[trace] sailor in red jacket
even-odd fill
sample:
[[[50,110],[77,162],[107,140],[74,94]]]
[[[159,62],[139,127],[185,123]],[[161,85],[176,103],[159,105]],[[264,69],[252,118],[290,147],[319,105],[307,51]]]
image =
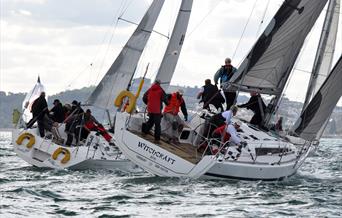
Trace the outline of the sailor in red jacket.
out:
[[[170,142],[177,143],[178,143],[178,137],[180,133],[180,132],[184,126],[184,123],[178,115],[180,108],[184,116],[184,120],[187,121],[188,116],[186,107],[185,102],[182,96],[183,96],[184,91],[180,89],[180,90],[169,95],[168,96],[168,104],[164,109],[163,113],[162,126],[164,131],[163,132]]]
[[[144,102],[147,103],[147,109],[149,118],[147,122],[143,123],[142,130],[143,133],[148,134],[151,128],[155,125],[155,134],[154,132],[155,143],[159,143],[161,132],[161,117],[162,105],[163,101],[166,105],[167,104],[166,95],[164,91],[161,87],[160,84],[160,80],[156,80],[152,85],[145,93],[143,97]]]

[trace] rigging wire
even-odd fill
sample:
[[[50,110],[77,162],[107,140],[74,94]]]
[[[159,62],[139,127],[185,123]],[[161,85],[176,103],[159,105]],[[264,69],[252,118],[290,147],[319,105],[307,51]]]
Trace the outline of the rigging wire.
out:
[[[119,17],[123,15],[127,9],[130,3],[126,3],[128,1],[123,1],[121,5],[121,6],[116,14],[115,18],[115,24],[109,41],[100,66],[97,75],[95,82],[96,84],[100,74],[101,71],[102,73],[102,69],[104,65],[104,62],[109,51],[110,47],[115,35],[119,21]],[[102,117],[105,117],[106,115],[106,110],[103,110]],[[108,104],[110,99],[108,96],[107,100],[107,104]],[[121,10],[121,14],[120,16],[118,15],[120,12]],[[126,4],[127,5],[125,9],[125,2]],[[109,94],[112,92],[108,93]],[[113,87],[112,88],[113,90]]]
[[[173,0],[172,3],[172,7],[170,11],[171,15],[172,16],[169,16],[168,36],[169,36],[165,43],[164,41],[158,41],[158,46],[155,47],[158,48],[158,51],[162,51],[159,48],[163,47],[161,46],[165,47],[161,55],[163,58],[165,54],[174,28],[178,17],[179,10],[181,9],[182,3],[175,4]],[[157,75],[159,71],[159,69],[163,60],[164,59],[162,59],[157,62],[152,62],[150,70],[150,78],[155,78]],[[156,70],[153,71],[154,67]]]
[[[119,15],[118,17],[114,16],[116,17],[115,23],[110,39],[108,43],[107,48],[105,52],[101,63],[99,69],[95,82],[96,83],[97,83],[99,76],[100,72],[101,72],[104,65],[105,60],[110,48],[112,42],[116,32],[119,21]],[[126,11],[128,7],[124,8],[125,6],[125,2],[127,2],[128,1],[124,1],[122,5],[122,9],[120,10]],[[122,15],[124,12],[121,13],[121,14]]]
[[[261,18],[261,20],[258,26],[258,30],[257,30],[255,38],[257,39],[254,41],[257,41],[259,35],[266,16],[266,12],[267,12],[269,6],[270,0],[268,0],[267,4],[266,5],[265,9]],[[244,55],[240,61],[237,66],[241,65],[241,64],[246,57],[247,57],[248,53]],[[238,45],[234,53],[233,59],[235,58],[235,54],[238,49]],[[253,6],[250,16],[251,16],[253,12],[254,8]],[[244,32],[243,32],[240,39],[243,37]],[[246,26],[247,26],[249,21],[247,21]],[[256,6],[256,3],[255,4]]]
[[[101,48],[103,45],[107,37],[107,34],[114,28],[109,28],[104,35],[104,36],[101,41],[100,46],[98,46],[97,50],[94,57],[90,63],[90,64],[85,66],[82,70],[77,73],[76,76],[71,79],[70,82],[68,82],[65,88],[66,89],[70,88],[72,85],[74,81],[76,81],[77,78],[86,71],[89,66],[91,68],[90,73],[92,72],[94,64],[96,61],[99,55]],[[116,14],[115,17],[117,17],[120,11],[123,10],[124,2],[126,1],[121,1],[121,3],[117,10],[115,14]],[[98,75],[94,83],[95,86],[95,84],[99,76],[100,75]],[[90,83],[90,81],[88,84],[89,87]],[[115,25],[114,30],[116,27]],[[111,23],[113,23],[112,21]]]
[[[160,59],[157,62],[149,60],[144,60],[147,59],[147,54],[158,54],[160,53],[160,56],[156,55],[155,56],[159,57],[163,57],[168,45],[167,46],[167,42],[169,42],[171,36],[172,30],[174,27],[178,14],[178,10],[181,6],[181,4],[176,4],[180,6],[177,8],[173,1],[172,3],[171,16],[167,16],[169,17],[168,35],[166,35],[157,31],[153,30],[152,32],[162,36],[167,39],[165,44],[164,39],[163,41],[151,38],[154,36],[155,35],[152,35],[143,52],[135,72],[133,76],[133,78],[141,77],[144,73],[144,68],[146,67],[146,63],[149,62],[150,64],[150,69],[149,78],[152,78],[156,76],[161,63]],[[134,83],[134,80],[132,80],[131,87]],[[159,48],[165,47],[165,49],[163,50]],[[159,52],[163,51],[162,53]]]
[[[127,4],[126,8],[125,8],[123,13],[120,13],[122,14],[118,17],[117,22],[118,24],[119,20],[122,20],[122,18],[121,18],[129,6],[131,4],[132,0]],[[111,100],[109,96],[108,95],[107,101],[107,105],[109,104],[110,100]],[[112,92],[115,87],[113,85],[112,88],[110,92],[109,93],[109,94],[112,93]],[[127,51],[127,50],[121,52],[124,52],[123,54],[125,55],[125,52],[128,52]],[[137,67],[139,66],[136,66],[135,72],[137,71]],[[133,75],[134,77],[134,74]]]
[[[126,12],[128,8],[132,2],[132,0],[131,1],[127,3],[126,8],[123,6],[123,10],[119,17],[122,17]]]
[[[249,18],[248,18],[243,30],[243,31],[241,35],[235,50],[233,54],[232,59],[234,59],[237,51],[239,47],[245,32],[247,28],[249,22],[256,6],[256,4],[258,1],[259,0],[255,0],[254,4],[250,13]],[[238,88],[237,93],[237,97],[240,94],[241,90],[241,84],[243,83],[245,76],[243,75],[239,85]],[[247,53],[241,61],[240,61],[239,65],[240,65],[242,61],[246,58],[248,54]],[[259,25],[259,29],[261,28],[262,22]],[[267,5],[266,9],[269,7]],[[237,98],[234,100],[237,101]],[[264,14],[266,14],[266,10],[265,12]],[[262,20],[263,22],[263,19]]]
[[[266,14],[267,11],[269,6],[270,0],[268,0],[264,11],[259,25],[256,35],[256,39],[260,33],[261,28],[265,18]]]
[[[187,39],[190,38],[190,37],[192,34],[204,21],[216,8],[223,0],[221,0],[217,3],[216,4],[211,10],[208,11],[208,12],[198,24],[196,24],[196,25],[193,29],[188,35],[187,33]]]
[[[255,0],[254,4],[252,8],[252,10],[249,16],[245,26],[244,27],[243,31],[240,37],[235,50],[232,56],[232,59],[234,59],[237,51],[239,47],[241,42],[246,30],[248,25],[253,13],[256,6],[256,4],[258,1],[259,0]]]

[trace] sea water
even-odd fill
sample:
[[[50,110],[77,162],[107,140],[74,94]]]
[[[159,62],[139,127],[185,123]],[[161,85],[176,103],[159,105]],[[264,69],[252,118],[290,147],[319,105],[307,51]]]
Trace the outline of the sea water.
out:
[[[10,133],[0,132],[0,217],[63,217],[67,216],[76,217],[146,217],[286,217],[290,216],[299,217],[342,217],[342,139],[323,139],[316,153],[307,159],[296,175],[280,182],[243,181],[164,178],[155,177],[147,174],[132,175],[110,170],[93,171],[89,170],[82,171],[37,169],[16,156],[10,144],[11,138]]]

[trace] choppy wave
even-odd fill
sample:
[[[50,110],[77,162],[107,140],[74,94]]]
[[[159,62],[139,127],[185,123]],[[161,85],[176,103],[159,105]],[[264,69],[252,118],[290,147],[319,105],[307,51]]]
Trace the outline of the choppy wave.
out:
[[[9,134],[0,134],[0,190],[1,194],[0,217],[62,217],[66,216],[77,217],[106,217],[110,216],[129,217],[251,217],[286,217],[290,216],[317,217],[341,217],[342,187],[342,139],[324,139],[313,157],[309,157],[296,175],[281,182],[202,180],[154,177],[147,174],[141,174],[137,176],[107,170],[95,171],[48,170],[32,167],[16,156],[11,147]]]

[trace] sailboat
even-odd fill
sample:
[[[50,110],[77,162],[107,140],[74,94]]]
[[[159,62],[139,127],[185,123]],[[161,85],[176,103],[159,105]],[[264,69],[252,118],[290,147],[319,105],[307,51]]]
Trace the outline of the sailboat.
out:
[[[128,172],[141,172],[142,170],[124,156],[113,143],[107,141],[100,135],[92,130],[85,141],[74,147],[67,147],[56,142],[52,139],[40,137],[37,128],[26,129],[23,125],[19,128],[14,130],[12,136],[12,142],[14,149],[18,156],[33,166],[45,168],[64,169],[101,169],[105,168],[110,169],[116,169]],[[112,103],[111,98],[114,99],[118,94],[117,89],[126,88],[134,72],[136,66],[150,36],[165,0],[154,0],[145,14],[140,23],[100,83],[90,97],[88,103],[104,108],[108,108]],[[59,132],[63,137],[64,131],[64,124],[59,126]],[[43,89],[34,89],[38,96]],[[34,101],[34,98],[30,98],[29,103]]]
[[[115,139],[117,145],[127,158],[149,172],[158,176],[199,178],[200,177],[255,180],[280,180],[295,174],[313,148],[317,136],[324,126],[341,95],[342,91],[339,87],[342,81],[342,63],[341,57],[324,82],[304,109],[294,131],[295,135],[292,139],[258,127],[250,124],[242,119],[240,138],[247,142],[247,146],[243,147],[239,153],[235,146],[226,143],[222,143],[202,134],[206,124],[201,123],[195,127],[190,126],[183,129],[179,137],[179,145],[170,144],[163,140],[158,144],[154,144],[152,135],[144,136],[130,125],[132,121],[139,119],[136,115],[124,112],[118,112],[116,116]],[[283,91],[305,39],[326,4],[327,0],[287,0],[282,5],[253,47],[229,83],[224,85],[224,89],[249,92],[256,91],[263,94],[275,95],[269,105],[262,124],[266,127],[270,125],[272,116],[276,113]],[[206,150],[210,149],[211,145],[219,143],[219,150],[216,154],[208,152],[200,152],[196,149],[202,145],[206,145]],[[339,6],[339,1],[332,0],[335,4],[334,8]]]

